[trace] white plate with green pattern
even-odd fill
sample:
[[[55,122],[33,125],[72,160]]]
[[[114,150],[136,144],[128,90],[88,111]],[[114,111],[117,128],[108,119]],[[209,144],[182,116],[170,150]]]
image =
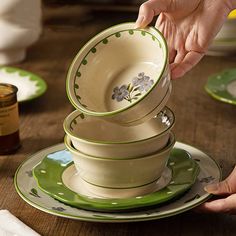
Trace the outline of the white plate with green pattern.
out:
[[[214,98],[220,101],[231,104],[236,105],[236,68],[231,69],[225,70],[220,73],[213,75],[209,77],[205,87],[206,92]]]
[[[92,210],[84,210],[67,205],[57,200],[40,190],[35,179],[33,178],[32,171],[35,166],[39,164],[42,159],[47,155],[54,152],[65,149],[64,144],[59,144],[43,150],[33,155],[21,164],[16,173],[14,181],[17,192],[27,203],[36,208],[47,213],[63,217],[87,221],[100,222],[125,222],[142,221],[158,219],[182,213],[195,207],[209,199],[210,195],[204,191],[204,186],[210,183],[218,182],[221,178],[221,172],[219,167],[215,161],[199,150],[188,145],[177,142],[174,148],[182,149],[188,152],[198,164],[200,168],[200,172],[195,183],[189,191],[180,198],[177,199],[164,205],[154,206],[150,209],[143,209],[138,211],[126,212],[116,212],[108,213]]]
[[[15,85],[18,89],[17,96],[18,102],[24,102],[32,100],[39,97],[44,94],[47,89],[47,85],[45,81],[37,75],[33,74],[33,73],[16,68],[11,67],[7,67],[3,66],[5,67],[0,67],[0,83],[6,83]]]

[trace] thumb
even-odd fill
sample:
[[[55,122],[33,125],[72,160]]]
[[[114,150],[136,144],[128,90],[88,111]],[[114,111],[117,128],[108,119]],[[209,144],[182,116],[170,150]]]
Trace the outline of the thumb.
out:
[[[149,0],[141,5],[139,11],[138,20],[137,18],[135,27],[138,28],[143,28],[147,26],[153,20],[154,16],[158,15],[162,12],[166,12],[170,3],[170,1],[166,0]]]
[[[217,195],[229,195],[235,193],[236,193],[236,167],[235,167],[231,174],[224,180],[218,183],[214,184],[208,185],[205,187],[205,191],[207,191],[209,193]]]

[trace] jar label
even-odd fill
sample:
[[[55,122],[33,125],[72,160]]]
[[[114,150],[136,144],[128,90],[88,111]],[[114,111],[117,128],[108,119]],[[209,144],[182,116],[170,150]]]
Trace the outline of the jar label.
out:
[[[15,132],[19,129],[19,118],[18,107],[18,103],[16,103],[8,107],[0,108],[0,136],[3,136],[11,134]]]

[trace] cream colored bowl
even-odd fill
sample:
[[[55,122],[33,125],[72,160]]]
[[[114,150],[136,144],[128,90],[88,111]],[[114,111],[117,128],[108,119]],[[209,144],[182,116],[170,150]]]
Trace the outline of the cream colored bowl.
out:
[[[90,184],[105,188],[136,188],[145,185],[155,184],[156,180],[159,179],[167,163],[171,149],[172,149],[175,142],[174,135],[171,133],[169,141],[167,146],[163,150],[158,152],[151,155],[138,158],[128,159],[106,159],[94,157],[87,155],[81,153],[74,148],[68,135],[65,138],[65,144],[68,149],[71,153],[76,168],[79,174],[82,179]]]
[[[148,27],[144,29],[135,29],[134,23],[124,23],[107,29],[94,37],[81,49],[73,61],[68,72],[66,85],[68,97],[75,108],[90,116],[97,116],[118,123],[129,126],[138,124],[150,119],[150,114],[155,110],[156,114],[162,110],[166,103],[163,103],[163,99],[167,96],[171,84],[168,63],[168,51],[166,41],[160,32],[155,27]]]
[[[227,19],[223,25],[221,29],[218,33],[215,38],[215,40],[224,41],[236,41],[236,10],[233,10],[229,15]]]
[[[81,152],[93,156],[112,159],[110,158],[128,158],[126,159],[148,155],[162,149],[166,146],[169,139],[170,132],[174,125],[175,119],[173,112],[169,108],[165,107],[158,115],[146,122],[136,126],[127,127],[112,123],[98,118],[85,115],[79,111],[75,111],[66,118],[64,122],[64,130],[70,138],[75,148]]]

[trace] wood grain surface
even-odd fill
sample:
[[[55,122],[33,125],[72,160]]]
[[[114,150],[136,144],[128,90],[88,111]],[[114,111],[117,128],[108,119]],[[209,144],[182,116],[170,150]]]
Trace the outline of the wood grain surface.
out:
[[[30,155],[46,147],[62,142],[64,135],[62,124],[63,120],[73,109],[66,95],[65,88],[65,79],[68,68],[73,58],[84,43],[101,30],[111,25],[122,22],[135,20],[136,14],[130,13],[99,11],[89,11],[92,9],[75,6],[65,6],[61,7],[44,7],[44,14],[43,21],[44,29],[39,41],[28,50],[27,60],[14,66],[37,73],[48,83],[48,89],[45,95],[36,100],[20,105],[20,130],[22,146],[15,155],[0,156],[0,208],[9,210],[21,220],[38,232],[43,235],[58,235],[103,236],[128,236],[145,235],[150,236],[154,235],[171,236],[197,236],[201,235],[208,236],[236,236],[236,216],[198,213],[192,211],[168,218],[148,222],[111,224],[99,223],[90,223],[57,217],[40,211],[27,204],[19,197],[14,188],[13,181],[13,176],[19,164]],[[203,88],[209,75],[219,72],[224,69],[236,67],[236,58],[230,57],[210,57],[206,56],[195,68],[181,79],[173,82],[173,91],[168,104],[173,110],[176,116],[176,124],[174,130],[177,140],[199,148],[214,158],[222,167],[224,178],[229,174],[236,162],[236,107],[216,101],[207,95]]]

